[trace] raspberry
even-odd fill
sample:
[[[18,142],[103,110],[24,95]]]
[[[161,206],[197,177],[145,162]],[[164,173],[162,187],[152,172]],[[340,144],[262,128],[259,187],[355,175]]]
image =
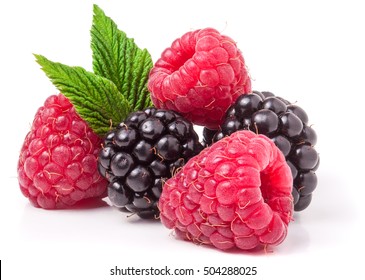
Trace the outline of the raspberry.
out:
[[[171,178],[165,184],[159,202],[160,215],[162,223],[167,227],[174,230],[179,237],[201,244],[209,244],[223,250],[236,247],[240,249],[247,250],[269,245],[278,245],[285,239],[287,232],[287,227],[292,218],[293,206],[291,193],[292,189],[292,178],[290,169],[279,149],[265,135],[257,135],[249,131],[238,131],[206,148],[201,153],[190,160],[175,177]]]
[[[97,173],[97,155],[100,146],[101,140],[76,113],[74,108],[65,96],[60,94],[48,97],[43,106],[39,108],[36,114],[30,131],[25,138],[20,154],[17,170],[20,188],[22,192],[34,206],[48,209],[67,208],[84,199],[106,196],[107,181]]]
[[[200,152],[202,148],[197,135],[193,129],[193,125],[175,112],[152,108],[148,108],[143,111],[138,111],[130,114],[124,122],[108,134],[104,142],[104,146],[99,155],[99,162],[98,167],[101,174],[110,182],[108,186],[108,197],[115,207],[135,213],[142,218],[151,218],[158,217],[159,212],[156,205],[162,190],[163,181],[170,177],[176,172],[193,156]]]
[[[317,137],[316,133],[312,127],[308,125],[308,117],[305,111],[300,107],[280,97],[275,96],[270,92],[256,92],[239,97],[236,102],[228,110],[220,129],[215,134],[210,130],[204,131],[205,142],[217,141],[224,137],[238,130],[247,129],[263,134],[269,137],[283,153],[291,169],[293,178],[293,189],[294,207],[295,211],[301,211],[308,207],[312,199],[312,193],[315,189],[317,185],[317,177],[315,172],[319,165],[319,157],[314,147],[317,141]]]
[[[240,95],[251,91],[251,83],[242,54],[232,39],[211,28],[205,28],[184,34],[181,38],[176,39],[171,46],[164,51],[150,72],[148,85],[154,105],[158,108],[173,110],[179,112],[186,118],[196,124],[212,128],[218,127],[226,110]]]

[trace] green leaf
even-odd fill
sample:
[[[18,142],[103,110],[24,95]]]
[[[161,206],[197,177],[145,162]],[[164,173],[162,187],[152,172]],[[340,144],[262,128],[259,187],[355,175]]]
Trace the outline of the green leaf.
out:
[[[59,63],[51,61],[40,55],[35,55],[37,61],[58,90],[68,98],[74,106],[78,114],[89,124],[93,131],[101,136],[105,135],[109,131],[111,127],[115,126],[125,119],[130,112],[130,108],[127,101],[124,96],[120,94],[116,86],[109,80],[88,71],[80,67],[72,67]]]
[[[94,9],[93,23],[91,29],[91,46],[93,54],[93,67],[94,73],[110,80],[116,85],[119,91],[128,101],[133,111],[141,110],[152,105],[149,92],[147,88],[148,74],[153,65],[151,56],[147,50],[138,48],[133,39],[127,37],[126,33],[120,30],[112,19],[106,16],[104,12],[95,4]]]

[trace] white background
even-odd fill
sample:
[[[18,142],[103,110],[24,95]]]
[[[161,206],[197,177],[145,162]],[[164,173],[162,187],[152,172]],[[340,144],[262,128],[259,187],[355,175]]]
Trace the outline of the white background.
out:
[[[325,277],[329,279],[355,279],[364,274],[360,255],[364,253],[364,137],[364,107],[365,51],[364,34],[365,18],[361,1],[303,1],[299,4],[295,1],[156,1],[1,1],[0,31],[1,145],[0,223],[0,255],[3,279],[161,279],[157,277],[111,277],[108,269],[115,267],[161,268],[168,264],[171,268],[193,268],[202,271],[205,266],[257,266],[258,275],[251,277],[236,277],[220,276],[223,279],[307,279]],[[98,208],[54,211],[33,208],[19,191],[16,169],[19,150],[37,109],[48,96],[58,92],[35,63],[32,53],[42,54],[50,59],[72,65],[80,65],[91,71],[91,56],[89,32],[91,24],[93,3],[97,3],[139,46],[149,49],[155,62],[162,51],[185,32],[199,28],[213,27],[234,39],[242,51],[253,79],[253,89],[269,90],[292,101],[297,101],[307,112],[319,138],[317,146],[322,161],[318,171],[319,183],[311,205],[306,211],[294,215],[295,221],[290,225],[287,239],[271,253],[227,253],[177,240],[160,223],[140,220],[135,217],[128,218],[105,203]],[[209,279],[212,277],[194,276],[183,279]],[[164,277],[164,279],[181,279],[178,277]]]

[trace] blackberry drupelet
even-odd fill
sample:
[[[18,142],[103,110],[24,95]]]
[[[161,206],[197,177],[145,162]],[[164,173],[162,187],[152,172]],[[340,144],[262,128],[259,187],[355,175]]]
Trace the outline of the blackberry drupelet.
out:
[[[293,185],[294,211],[301,211],[308,207],[312,199],[312,193],[317,185],[317,177],[315,172],[319,165],[319,157],[314,147],[317,141],[317,137],[316,133],[312,127],[308,125],[308,117],[305,111],[300,107],[280,97],[276,96],[270,92],[262,92],[254,91],[253,93],[240,96],[235,103],[227,110],[226,115],[220,128],[212,137],[212,131],[205,130],[203,133],[204,138],[203,142],[209,145],[238,130],[250,130],[268,136],[283,153],[292,172],[293,178]]]
[[[212,129],[206,128],[208,127],[204,127],[203,131],[203,135],[202,144],[204,147],[208,147],[209,146],[213,143],[213,139],[218,130]]]
[[[153,218],[159,215],[157,205],[162,189],[163,181],[171,177],[192,157],[200,152],[203,148],[191,123],[175,112],[171,111],[153,108],[148,108],[143,111],[132,112],[124,122],[106,136],[103,147],[100,151],[98,161],[99,172],[109,181],[108,190],[108,196],[113,205],[120,209],[135,213],[142,218]]]

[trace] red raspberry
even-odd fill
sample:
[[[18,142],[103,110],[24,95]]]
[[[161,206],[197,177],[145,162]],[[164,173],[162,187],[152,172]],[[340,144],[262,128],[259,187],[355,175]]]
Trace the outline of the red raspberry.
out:
[[[102,197],[106,195],[107,181],[99,175],[97,168],[97,156],[101,140],[76,113],[74,108],[65,96],[61,94],[48,97],[43,106],[39,108],[36,114],[30,131],[27,135],[22,147],[18,163],[18,178],[21,191],[27,197],[34,206],[47,209],[66,208],[84,199],[94,197]]]
[[[292,184],[292,175],[283,155],[270,139],[263,135],[257,135],[249,131],[238,131],[207,148],[188,162],[176,176],[168,180],[165,184],[159,202],[161,222],[167,227],[174,230],[179,237],[201,244],[210,244],[223,250],[235,247],[246,250],[269,245],[278,245],[286,238],[288,224],[291,220],[293,211]]]
[[[152,69],[149,76],[148,87],[151,93],[151,99],[157,108],[173,110],[179,112],[186,118],[198,125],[202,125],[215,130],[219,125],[227,108],[236,100],[238,96],[251,91],[251,82],[245,64],[243,56],[232,39],[220,34],[216,29],[208,28],[187,33],[172,43],[171,47],[165,50]]]

